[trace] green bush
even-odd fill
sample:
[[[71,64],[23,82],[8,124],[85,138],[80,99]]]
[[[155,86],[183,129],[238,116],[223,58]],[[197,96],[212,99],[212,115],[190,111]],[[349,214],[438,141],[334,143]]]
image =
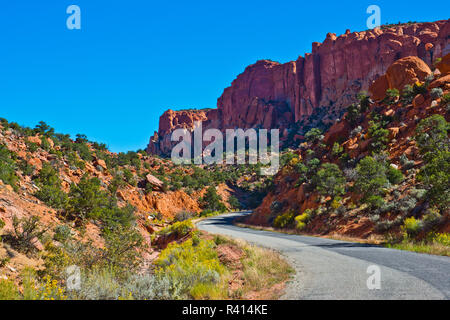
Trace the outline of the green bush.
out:
[[[367,156],[361,160],[358,164],[356,168],[357,176],[354,187],[362,196],[363,201],[366,202],[370,200],[372,196],[380,196],[384,194],[384,188],[387,187],[389,181],[388,180],[385,173],[386,167],[384,163],[378,161],[372,157]]]
[[[401,171],[389,165],[388,167],[387,165],[386,175],[388,179],[391,184],[397,184],[401,183],[404,179],[404,177]]]
[[[418,181],[424,185],[427,191],[427,199],[434,205],[444,211],[450,208],[450,151],[442,151],[434,153],[434,157],[423,166],[417,176]]]
[[[393,89],[387,89],[386,94],[386,99],[385,99],[387,103],[393,103],[400,95],[399,90],[395,88],[391,88]]]
[[[411,217],[406,219],[405,218],[404,224],[402,227],[403,232],[404,230],[405,235],[409,237],[413,237],[417,235],[422,229],[423,226],[421,221],[414,218],[415,217]]]
[[[320,129],[316,128],[312,128],[305,134],[305,138],[308,142],[315,143],[316,143],[323,139],[322,131]]]
[[[336,164],[329,163],[325,163],[321,165],[321,166],[313,180],[316,186],[316,190],[323,195],[328,195],[334,197],[341,195],[345,192],[345,178],[342,172]]]
[[[20,219],[13,215],[13,230],[9,232],[3,237],[4,241],[10,244],[18,251],[22,252],[26,254],[33,253],[37,250],[35,245],[37,240],[42,238],[42,236],[48,231],[42,228],[39,223],[39,218],[36,216],[32,216],[28,218],[24,218]]]
[[[58,173],[51,165],[47,163],[43,163],[42,168],[38,176],[35,180],[39,189],[35,194],[36,197],[44,202],[48,205],[54,208],[58,209],[62,209],[66,207],[68,199],[66,193],[62,191],[61,186],[61,181],[59,177]]]
[[[190,233],[194,229],[194,225],[193,225],[191,220],[186,220],[182,221],[178,221],[166,228],[160,231],[160,234],[174,234],[179,238],[181,238],[185,236]]]
[[[110,206],[110,201],[107,194],[101,188],[101,181],[97,178],[90,178],[86,175],[84,175],[78,184],[72,183],[69,194],[69,199],[66,214],[70,217],[84,219],[101,216],[101,210]]]
[[[16,162],[16,157],[14,153],[10,151],[6,146],[0,144],[0,179],[6,184],[8,184],[16,190],[17,190],[17,186],[18,178],[16,174],[17,165]]]
[[[205,194],[200,200],[201,205],[203,209],[220,212],[226,212],[227,208],[226,207],[222,202],[222,198],[217,194],[216,189],[214,186],[210,186],[207,190]]]
[[[369,130],[368,128],[369,137],[371,138],[371,142],[370,147],[373,152],[377,153],[387,148],[387,144],[389,141],[389,131],[386,129],[382,128],[380,123],[376,123],[373,121],[369,121]]]
[[[403,104],[411,104],[415,96],[416,95],[412,86],[410,85],[405,85],[405,87],[403,89],[402,96],[402,100]]]
[[[70,239],[71,239],[72,235],[71,228],[65,225],[59,225],[54,229],[54,233],[53,238],[57,241],[63,243]]]
[[[424,155],[425,159],[430,158],[437,152],[444,151],[444,150],[449,151],[450,143],[448,137],[448,133],[450,126],[443,116],[436,114],[420,121],[416,129],[416,134],[415,138],[419,148],[420,153]]]
[[[242,206],[241,205],[238,199],[234,196],[231,196],[228,198],[228,202],[230,206],[234,209],[238,209]]]

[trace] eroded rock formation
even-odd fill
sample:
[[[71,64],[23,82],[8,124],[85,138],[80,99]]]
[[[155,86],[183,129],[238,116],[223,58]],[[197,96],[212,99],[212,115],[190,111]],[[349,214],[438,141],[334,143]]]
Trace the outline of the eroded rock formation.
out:
[[[268,60],[261,60],[250,66],[232,82],[231,86],[225,89],[217,104],[217,109],[193,111],[167,111],[161,116],[159,130],[151,139],[147,151],[154,154],[170,154],[171,146],[170,133],[178,127],[192,128],[194,120],[204,121],[203,127],[213,127],[223,130],[229,128],[280,128],[286,136],[291,125],[297,122],[301,125],[312,124],[319,121],[330,123],[341,116],[345,108],[355,101],[355,95],[362,90],[368,90],[373,81],[386,73],[388,66],[399,59],[410,56],[417,56],[431,66],[437,57],[442,57],[450,52],[450,20],[428,23],[406,24],[392,27],[386,27],[360,32],[347,32],[339,36],[330,32],[323,43],[313,42],[312,52],[299,57],[297,60],[282,64]]]

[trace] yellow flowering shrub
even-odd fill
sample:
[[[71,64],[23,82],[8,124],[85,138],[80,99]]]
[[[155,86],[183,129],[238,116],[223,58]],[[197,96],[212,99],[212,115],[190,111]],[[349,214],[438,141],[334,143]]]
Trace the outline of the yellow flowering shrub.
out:
[[[67,300],[64,289],[59,286],[57,280],[52,280],[50,276],[45,276],[44,279],[44,284],[39,289],[39,293],[41,301],[42,300]]]
[[[311,218],[312,214],[312,212],[310,209],[306,209],[303,214],[301,214],[296,217],[295,216],[296,228],[297,230],[301,230],[305,228],[307,223]]]
[[[433,241],[446,246],[450,246],[450,233],[438,233],[434,235]]]
[[[178,298],[200,298],[209,291],[204,288],[211,288],[211,292],[216,292],[213,298],[218,298],[217,290],[212,288],[218,287],[222,295],[226,295],[226,289],[222,276],[226,275],[227,271],[226,267],[220,263],[215,247],[214,241],[208,240],[198,239],[194,242],[190,239],[180,244],[176,243],[169,244],[167,248],[163,250],[155,263],[157,267],[155,273],[157,277],[164,278],[170,282],[173,293]]]

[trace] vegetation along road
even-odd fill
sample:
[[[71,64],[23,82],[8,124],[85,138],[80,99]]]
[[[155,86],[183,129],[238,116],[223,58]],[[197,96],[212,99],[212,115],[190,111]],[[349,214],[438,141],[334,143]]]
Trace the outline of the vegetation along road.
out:
[[[197,228],[211,233],[225,235],[240,239],[281,252],[296,270],[296,275],[287,286],[285,295],[281,299],[450,299],[450,257],[436,256],[392,249],[371,245],[313,237],[286,234],[238,227],[233,225],[233,221],[236,217],[248,214],[248,212],[228,214],[207,219],[197,223]],[[379,269],[379,283],[376,276]]]

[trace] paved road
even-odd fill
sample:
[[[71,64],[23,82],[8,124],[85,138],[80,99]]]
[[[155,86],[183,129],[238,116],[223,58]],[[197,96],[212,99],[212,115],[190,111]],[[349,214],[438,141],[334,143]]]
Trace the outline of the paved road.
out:
[[[296,274],[294,278],[288,285],[283,299],[437,299],[450,299],[450,258],[384,248],[379,246],[312,237],[286,234],[242,228],[232,225],[232,219],[249,213],[233,213],[204,220],[197,223],[198,228],[211,233],[227,235],[236,238],[242,239],[255,244],[276,250],[282,253],[296,270]],[[368,266],[378,266],[381,274],[380,289],[368,289],[367,280],[374,273],[367,273]]]

